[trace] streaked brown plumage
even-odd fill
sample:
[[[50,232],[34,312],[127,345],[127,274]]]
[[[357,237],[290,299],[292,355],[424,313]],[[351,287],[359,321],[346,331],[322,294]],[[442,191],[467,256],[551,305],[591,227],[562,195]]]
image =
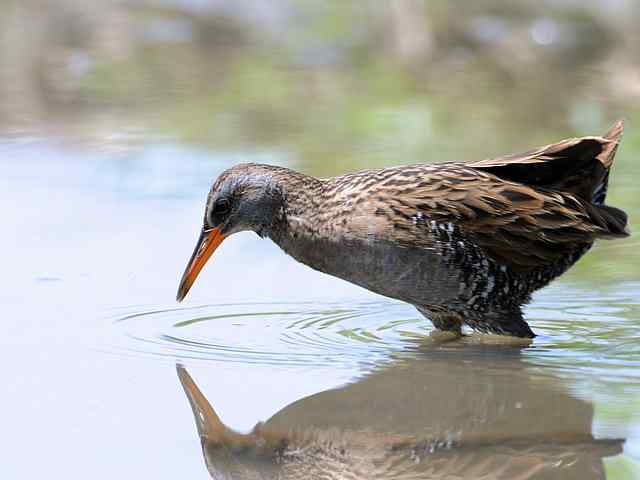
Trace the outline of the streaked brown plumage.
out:
[[[507,361],[468,363],[471,357],[427,355],[377,369],[345,387],[322,392],[294,401],[244,435],[225,426],[211,404],[185,369],[178,365],[178,375],[191,407],[207,468],[214,479],[255,480],[375,479],[380,480],[456,479],[524,479],[557,478],[568,480],[605,478],[603,457],[620,454],[624,439],[595,439],[591,432],[593,409],[589,403],[572,397],[549,381],[542,382],[508,354],[501,357]]]
[[[598,239],[628,236],[626,213],[604,204],[609,173],[624,126],[620,120],[602,137],[593,136],[569,139],[521,154],[467,163],[422,164],[363,171],[321,180],[285,168],[247,163],[228,169],[215,182],[208,197],[202,234],[181,283],[177,300],[183,299],[207,259],[226,236],[249,229],[276,242],[285,252],[313,268],[363,286],[375,292],[413,304],[440,329],[459,332],[463,323],[479,331],[527,337],[535,336],[522,317],[521,306],[529,301],[531,294],[571,267]]]

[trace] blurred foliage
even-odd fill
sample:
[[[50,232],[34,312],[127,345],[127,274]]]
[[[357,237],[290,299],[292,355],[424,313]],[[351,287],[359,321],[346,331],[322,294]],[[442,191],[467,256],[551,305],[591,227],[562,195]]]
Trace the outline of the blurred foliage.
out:
[[[55,2],[1,0],[5,56],[1,54],[0,129],[61,134],[75,138],[109,136],[118,130],[124,137],[165,138],[202,145],[217,150],[267,150],[280,152],[300,169],[318,175],[331,175],[350,170],[394,164],[480,158],[521,150],[571,135],[598,134],[616,117],[626,117],[627,131],[612,180],[609,202],[630,211],[633,226],[640,204],[635,185],[640,173],[633,159],[640,150],[640,82],[639,33],[640,7],[636,2],[507,1],[391,0],[387,2],[340,1],[302,2],[279,0],[270,2],[166,1],[93,2],[89,5],[63,0]],[[637,279],[640,269],[635,238],[599,245],[593,255],[587,255],[569,275],[571,280]]]
[[[605,466],[606,478],[611,479],[617,479],[622,480],[638,478],[640,474],[640,464],[636,461],[628,457],[617,456],[617,457],[603,459]]]
[[[639,228],[640,131],[640,3],[632,0],[539,1],[511,0],[390,0],[386,1],[328,0],[322,2],[268,1],[145,0],[76,2],[72,0],[0,0],[0,134],[53,136],[80,143],[172,141],[195,144],[217,151],[273,151],[302,171],[317,175],[332,175],[351,170],[395,164],[473,159],[520,151],[565,137],[602,133],[615,118],[624,117],[628,124],[611,180],[608,202],[629,212],[632,232]],[[601,242],[563,278],[563,282],[586,283],[602,290],[615,282],[640,280],[640,237],[636,234],[622,241]],[[597,416],[630,422],[637,417],[638,401],[613,405],[597,401]],[[605,460],[609,478],[632,478],[640,469],[626,456]],[[593,352],[585,361],[598,356],[597,343],[612,340],[593,336],[588,343],[566,345],[574,355],[576,349]],[[622,399],[627,385],[620,383],[620,393],[607,382],[606,387]],[[637,322],[637,308],[621,314]],[[363,339],[361,332],[343,331],[342,335]]]

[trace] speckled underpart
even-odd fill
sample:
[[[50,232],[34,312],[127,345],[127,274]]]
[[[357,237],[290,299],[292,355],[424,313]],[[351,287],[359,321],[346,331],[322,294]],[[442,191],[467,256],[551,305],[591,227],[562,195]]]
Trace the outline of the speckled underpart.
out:
[[[413,304],[440,329],[459,332],[465,324],[477,331],[526,337],[535,336],[522,316],[521,307],[529,301],[532,292],[542,287],[573,265],[592,245],[595,239],[627,236],[626,215],[621,210],[604,205],[608,176],[623,129],[619,121],[602,137],[573,138],[522,154],[470,163],[424,164],[371,170],[321,180],[279,167],[251,164],[237,165],[223,174],[212,187],[205,215],[205,228],[218,228],[225,235],[248,229],[268,237],[297,260],[316,269],[365,287],[375,292]],[[234,206],[224,218],[212,218],[213,206],[224,196]]]
[[[507,265],[494,261],[472,242],[466,240],[455,226],[451,229],[442,229],[440,233],[442,244],[442,255],[460,268],[464,275],[459,287],[460,298],[464,300],[461,307],[444,307],[440,305],[417,305],[418,310],[431,320],[438,329],[459,332],[465,323],[476,331],[524,337],[534,337],[533,333],[522,317],[521,306],[529,302],[532,292],[546,285],[573,265],[593,244],[588,243],[565,256],[559,261],[551,265],[538,267],[524,274],[514,271]]]

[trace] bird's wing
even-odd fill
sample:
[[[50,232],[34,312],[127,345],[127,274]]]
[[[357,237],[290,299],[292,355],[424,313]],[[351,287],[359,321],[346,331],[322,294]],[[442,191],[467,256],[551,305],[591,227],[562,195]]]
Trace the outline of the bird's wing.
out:
[[[623,130],[623,123],[620,119],[602,136],[591,136],[567,139],[523,153],[468,163],[467,165],[477,169],[489,172],[503,179],[540,187],[544,187],[574,194],[591,203],[604,181],[605,185]]]
[[[492,174],[461,164],[449,164],[442,168],[431,171],[427,180],[395,196],[391,203],[397,218],[404,216],[408,224],[418,211],[428,221],[446,225],[450,223],[458,228],[463,236],[478,245],[494,260],[518,270],[527,270],[534,267],[552,263],[580,245],[584,245],[605,234],[603,227],[595,223],[588,206],[574,195],[532,187],[516,182],[506,181]]]

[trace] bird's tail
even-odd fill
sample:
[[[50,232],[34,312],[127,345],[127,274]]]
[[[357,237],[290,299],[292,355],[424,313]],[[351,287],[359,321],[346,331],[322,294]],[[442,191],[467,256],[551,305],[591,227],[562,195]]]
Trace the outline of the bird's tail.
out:
[[[596,178],[593,188],[590,203],[586,205],[592,220],[596,225],[600,225],[606,233],[602,236],[605,238],[615,238],[628,236],[629,232],[627,227],[628,219],[627,214],[621,209],[604,204],[607,195],[610,170],[613,164],[617,150],[622,134],[624,125],[622,120],[618,120],[603,136],[602,138],[609,141],[603,145],[602,150],[597,158],[602,166],[602,170]]]
[[[608,189],[608,184],[610,169],[613,164],[617,150],[623,131],[623,120],[619,120],[602,136],[609,143],[604,144],[602,150],[597,158],[605,169],[596,183],[595,183],[592,195],[591,202],[596,205],[604,205],[604,203]]]

